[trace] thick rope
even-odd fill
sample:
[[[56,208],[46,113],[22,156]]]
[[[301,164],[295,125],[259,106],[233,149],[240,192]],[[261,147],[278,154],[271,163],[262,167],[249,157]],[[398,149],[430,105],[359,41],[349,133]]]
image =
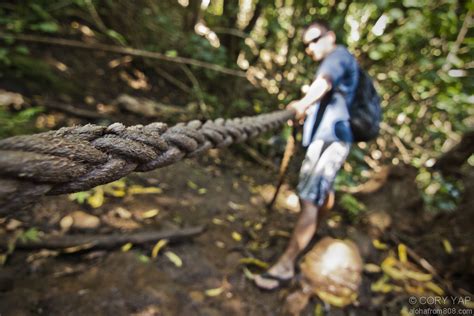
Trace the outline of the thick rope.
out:
[[[35,201],[42,195],[54,195],[88,190],[98,185],[109,183],[119,179],[134,171],[144,172],[169,165],[188,157],[192,157],[204,152],[211,148],[217,148],[244,141],[259,134],[278,127],[294,116],[294,112],[285,110],[251,117],[209,120],[204,123],[196,120],[185,123],[180,123],[170,128],[166,124],[157,122],[145,126],[141,125],[127,127],[120,123],[115,123],[108,126],[101,126],[89,124],[84,126],[62,128],[58,130],[38,134],[12,137],[0,141],[0,213],[13,212],[20,206]]]

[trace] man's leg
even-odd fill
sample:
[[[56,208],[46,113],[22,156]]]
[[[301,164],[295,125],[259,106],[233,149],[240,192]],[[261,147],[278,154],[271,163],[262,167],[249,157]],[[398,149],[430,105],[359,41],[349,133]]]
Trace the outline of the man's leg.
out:
[[[326,199],[325,203],[319,208],[313,203],[309,201],[300,200],[301,212],[291,236],[289,243],[285,251],[278,260],[267,272],[269,274],[273,276],[277,276],[282,279],[291,279],[295,274],[294,270],[296,258],[306,247],[314,236],[319,223],[322,217],[327,213],[334,203],[334,196],[332,191]],[[261,288],[271,289],[279,285],[277,280],[265,278],[257,275],[254,282]]]
[[[334,195],[331,188],[337,172],[346,158],[350,148],[350,144],[341,142],[323,143],[325,142],[317,140],[309,146],[300,173],[300,181],[298,185],[298,189],[300,197],[301,213],[294,229],[288,246],[285,251],[276,264],[271,267],[266,274],[256,277],[255,280],[256,285],[262,288],[271,289],[278,287],[279,283],[275,278],[285,280],[294,276],[294,271],[295,261],[298,256],[305,248],[311,240],[316,231],[318,223],[322,217],[334,203]]]

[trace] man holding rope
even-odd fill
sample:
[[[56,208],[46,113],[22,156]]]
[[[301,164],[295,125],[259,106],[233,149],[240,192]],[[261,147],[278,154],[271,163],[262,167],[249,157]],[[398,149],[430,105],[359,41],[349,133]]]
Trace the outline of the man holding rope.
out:
[[[358,65],[355,59],[344,46],[336,45],[336,35],[324,21],[315,21],[306,28],[303,34],[303,42],[305,46],[305,52],[316,62],[322,61],[314,80],[305,96],[301,99],[290,103],[287,107],[296,111],[296,117],[299,121],[305,118],[303,133],[303,146],[307,147],[306,155],[301,168],[298,189],[301,211],[287,248],[274,265],[266,273],[255,276],[255,282],[258,287],[268,290],[276,289],[289,281],[294,277],[296,259],[306,247],[314,236],[321,217],[334,205],[333,183],[337,172],[341,167],[349,152],[353,139],[349,119],[349,109],[356,91],[358,80]]]

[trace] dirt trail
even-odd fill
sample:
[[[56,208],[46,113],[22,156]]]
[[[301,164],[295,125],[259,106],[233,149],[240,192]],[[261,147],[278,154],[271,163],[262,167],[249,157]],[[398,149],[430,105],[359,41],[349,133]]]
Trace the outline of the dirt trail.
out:
[[[188,160],[169,167],[145,174],[136,174],[129,178],[130,183],[160,186],[164,193],[128,198],[109,198],[100,209],[92,209],[81,206],[63,196],[48,199],[41,204],[34,218],[27,218],[30,222],[45,231],[58,230],[58,221],[70,211],[82,208],[96,215],[104,214],[119,206],[131,211],[160,210],[158,215],[141,229],[169,229],[207,224],[206,233],[185,242],[169,245],[163,250],[174,252],[182,261],[182,267],[177,267],[161,251],[157,258],[144,260],[143,254],[149,257],[154,244],[137,246],[128,251],[96,251],[27,260],[29,253],[16,251],[0,271],[0,315],[7,315],[257,315],[281,315],[285,298],[292,289],[283,289],[273,292],[262,292],[246,277],[239,259],[251,256],[271,263],[284,248],[297,214],[291,206],[280,204],[273,212],[266,211],[264,199],[271,195],[271,186],[276,180],[276,174],[237,158],[227,150],[215,151],[198,160]],[[420,214],[418,199],[412,192],[412,186],[406,186],[411,178],[394,174],[382,190],[363,198],[370,210],[382,210],[393,215],[395,230],[407,235],[421,233],[420,226],[408,224],[415,214]],[[373,262],[383,257],[372,248],[368,234],[370,228],[363,219],[354,226],[350,224],[344,211],[337,208],[318,232],[318,238],[325,235],[355,238],[361,248],[366,248],[365,259]],[[364,275],[359,307],[350,307],[343,310],[331,308],[328,315],[342,315],[352,313],[359,315],[376,315],[383,309],[397,313],[402,306],[397,302],[388,307],[383,304],[393,299],[393,295],[371,295],[369,286],[374,280],[374,276]],[[303,314],[311,316],[319,301],[314,298]],[[438,255],[437,268],[443,271],[446,255]],[[103,224],[97,231],[105,233],[113,230]],[[328,225],[335,217],[342,218],[339,225]],[[466,286],[466,276],[459,276],[460,285]],[[257,273],[263,270],[250,265],[249,270]],[[288,196],[292,193],[285,189],[281,196]],[[432,254],[428,259],[435,260]]]

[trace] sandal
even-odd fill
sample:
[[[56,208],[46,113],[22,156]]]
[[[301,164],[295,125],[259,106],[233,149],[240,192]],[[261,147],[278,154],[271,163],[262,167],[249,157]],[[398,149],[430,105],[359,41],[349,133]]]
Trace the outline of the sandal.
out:
[[[257,287],[263,290],[269,291],[273,291],[279,288],[289,286],[293,278],[293,277],[288,278],[284,278],[277,276],[271,274],[267,272],[264,273],[259,276],[264,279],[277,281],[277,282],[276,286],[269,288],[260,286],[255,282],[254,282]]]

